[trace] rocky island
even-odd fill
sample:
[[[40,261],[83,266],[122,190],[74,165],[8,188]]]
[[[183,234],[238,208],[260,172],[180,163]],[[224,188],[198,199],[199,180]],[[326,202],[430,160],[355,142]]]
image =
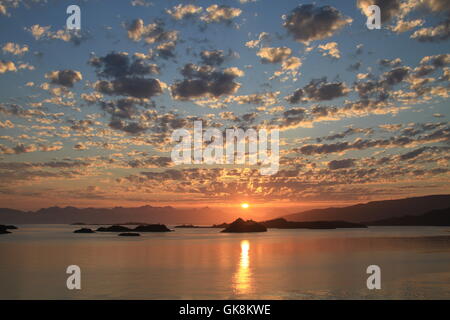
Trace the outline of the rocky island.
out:
[[[78,229],[73,232],[74,233],[80,233],[89,234],[94,233],[96,232],[91,229],[87,228],[80,228],[82,229]]]
[[[133,231],[140,232],[168,232],[172,231],[165,226],[166,225],[160,224],[149,224],[145,225],[141,225],[136,227]]]
[[[220,232],[229,233],[234,233],[255,232],[265,232],[268,230],[267,229],[264,225],[259,223],[252,220],[250,220],[244,221],[243,219],[239,218],[230,224],[223,230]]]
[[[123,233],[130,232],[168,232],[172,231],[165,226],[166,225],[160,224],[144,224],[138,226],[133,229],[124,226],[118,225],[113,225],[109,227],[100,227],[95,231],[102,232],[119,232]]]
[[[19,229],[15,226],[11,225],[0,225],[0,234],[7,234],[11,233],[11,232],[7,230]]]
[[[95,231],[100,232],[125,232],[130,231],[132,230],[128,228],[123,226],[117,225],[113,225],[109,227],[100,227]]]
[[[0,226],[0,234],[7,234],[12,233],[8,231],[6,227],[7,226],[1,225]]]

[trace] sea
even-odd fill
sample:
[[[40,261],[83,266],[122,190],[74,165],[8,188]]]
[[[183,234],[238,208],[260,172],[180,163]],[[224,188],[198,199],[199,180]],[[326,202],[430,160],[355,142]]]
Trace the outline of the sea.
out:
[[[76,234],[72,232],[81,226],[65,225],[36,225],[20,225],[10,234],[0,235],[0,299],[240,299],[450,299],[450,227],[371,227],[363,229],[310,230],[302,229],[287,230],[271,229],[262,233],[221,234],[220,229],[208,228],[186,229],[177,227],[173,232],[159,233],[141,233],[141,237],[121,237],[116,233]],[[80,289],[69,289],[67,285],[68,267],[73,265],[80,267]],[[380,289],[368,286],[370,266],[379,266]],[[82,226],[95,229],[99,226]]]

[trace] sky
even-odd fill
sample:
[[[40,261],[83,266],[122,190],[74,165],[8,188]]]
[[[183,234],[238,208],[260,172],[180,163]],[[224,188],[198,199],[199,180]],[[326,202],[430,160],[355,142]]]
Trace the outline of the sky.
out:
[[[0,0],[0,207],[31,209],[52,206],[102,207],[151,205],[196,206],[236,206],[243,202],[266,207],[318,207],[424,195],[449,193],[450,129],[449,125],[450,35],[450,7],[447,0],[416,0],[280,1],[258,0],[198,1],[94,0],[90,1]],[[260,174],[258,165],[176,165],[170,156],[175,143],[170,138],[175,129],[191,129],[194,121],[202,121],[204,128],[280,129],[280,167],[276,174],[265,176]],[[81,30],[66,29],[67,7],[74,4],[81,8]],[[374,4],[381,8],[381,29],[367,29],[367,7]]]

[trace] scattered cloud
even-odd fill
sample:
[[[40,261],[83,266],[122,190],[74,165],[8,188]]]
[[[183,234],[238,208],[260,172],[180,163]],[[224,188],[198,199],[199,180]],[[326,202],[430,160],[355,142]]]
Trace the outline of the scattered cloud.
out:
[[[343,97],[351,90],[342,82],[327,82],[327,78],[322,78],[320,79],[315,79],[311,80],[309,84],[302,88],[296,90],[291,96],[287,97],[287,100],[291,103],[298,103],[302,101],[321,101],[332,100],[336,98]]]
[[[2,60],[0,62],[0,74],[2,74],[6,72],[13,72],[17,71],[17,69],[14,63],[15,62],[10,61],[6,61]]]
[[[8,42],[2,47],[2,51],[5,53],[9,53],[13,55],[22,55],[27,52],[28,52],[29,48],[27,45],[19,46],[21,45],[12,42]]]
[[[335,42],[330,42],[323,45],[319,45],[318,48],[323,52],[323,56],[328,56],[336,59],[340,59],[341,56],[338,48],[338,44]]]
[[[333,7],[329,6],[325,6],[319,7],[312,4],[305,4],[297,7],[284,17],[284,21],[283,25],[296,41],[307,44],[312,41],[325,39],[330,37],[345,26],[351,23],[352,19],[343,15],[340,11]]]
[[[87,32],[83,32],[79,30],[71,30],[63,29],[52,31],[50,26],[41,26],[37,24],[25,29],[26,31],[30,32],[33,37],[37,40],[61,40],[65,42],[70,42],[76,45],[78,45],[89,38]]]
[[[234,94],[239,89],[240,84],[234,80],[238,77],[240,77],[244,75],[243,71],[235,67],[222,70],[218,70],[211,66],[200,66],[193,64],[186,64],[181,71],[181,73],[184,77],[184,79],[176,82],[171,86],[171,90],[173,98],[179,100],[187,100],[205,97],[217,98],[221,96]]]
[[[233,8],[225,5],[219,5],[216,4],[209,6],[206,10],[205,14],[201,16],[201,20],[207,23],[220,22],[224,22],[229,23],[235,18],[241,16],[242,10],[237,8]]]
[[[53,71],[45,75],[46,79],[50,79],[50,83],[60,85],[66,87],[73,87],[73,85],[77,82],[82,80],[82,76],[81,72],[73,70],[59,70],[57,71]]]
[[[177,20],[181,20],[187,17],[191,17],[197,15],[203,11],[203,8],[201,7],[190,4],[185,5],[181,4],[180,4],[176,6],[175,6],[171,9],[166,10],[166,11],[173,19]]]

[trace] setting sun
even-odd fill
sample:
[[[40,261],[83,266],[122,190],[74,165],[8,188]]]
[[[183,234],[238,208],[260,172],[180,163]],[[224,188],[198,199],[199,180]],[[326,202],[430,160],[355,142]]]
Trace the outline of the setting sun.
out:
[[[247,203],[242,203],[241,206],[244,210],[245,209],[249,208],[249,204]]]

